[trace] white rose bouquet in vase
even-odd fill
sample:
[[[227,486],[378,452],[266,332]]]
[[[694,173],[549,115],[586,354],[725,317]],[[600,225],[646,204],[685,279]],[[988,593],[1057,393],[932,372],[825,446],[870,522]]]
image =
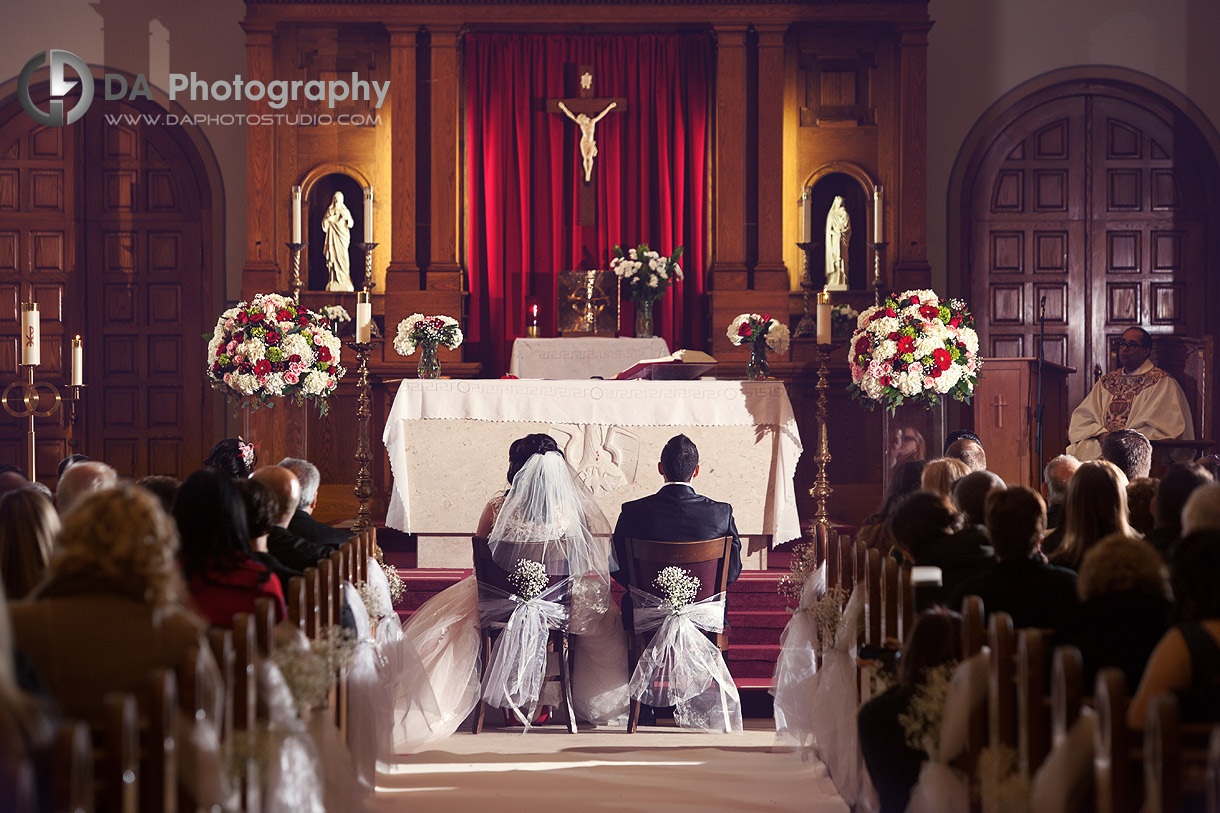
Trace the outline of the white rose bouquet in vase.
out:
[[[416,313],[399,322],[393,344],[394,348],[400,355],[409,356],[419,349],[421,354],[417,369],[418,377],[422,379],[434,379],[439,377],[440,365],[437,356],[437,347],[442,346],[448,349],[457,349],[464,339],[458,321],[445,315],[427,316]]]
[[[752,380],[765,380],[769,373],[768,350],[781,355],[788,352],[790,340],[790,332],[786,325],[772,318],[770,314],[743,313],[732,320],[726,332],[731,343],[736,346],[750,344],[751,355],[747,370],[747,379]]]
[[[635,336],[640,337],[653,337],[652,305],[657,299],[661,298],[670,286],[683,279],[683,272],[678,262],[683,252],[683,247],[679,246],[671,256],[666,257],[650,249],[647,244],[641,244],[637,247],[625,251],[617,244],[613,249],[615,256],[611,261],[611,267],[635,305]]]

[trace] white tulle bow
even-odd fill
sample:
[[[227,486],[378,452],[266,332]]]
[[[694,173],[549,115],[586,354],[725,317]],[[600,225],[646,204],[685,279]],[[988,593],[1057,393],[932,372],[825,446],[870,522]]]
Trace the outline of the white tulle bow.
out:
[[[739,694],[719,648],[700,631],[722,632],[724,625],[726,603],[724,593],[675,609],[661,599],[631,585],[629,589],[634,608],[634,623],[637,634],[657,630],[648,647],[641,655],[630,681],[631,697],[649,706],[675,706],[675,719],[682,728],[739,732],[743,730]]]
[[[569,614],[568,607],[556,601],[571,591],[571,578],[556,583],[536,597],[528,600],[486,584],[479,584],[479,613],[482,626],[503,624],[503,628],[493,647],[490,662],[484,676],[482,697],[490,706],[510,709],[528,731],[536,709],[545,673],[547,657],[546,647],[550,629],[567,629]]]

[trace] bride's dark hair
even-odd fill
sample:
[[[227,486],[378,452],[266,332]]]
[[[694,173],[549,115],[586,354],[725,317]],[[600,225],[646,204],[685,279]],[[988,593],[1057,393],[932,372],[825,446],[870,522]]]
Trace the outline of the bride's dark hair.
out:
[[[512,443],[509,450],[509,466],[507,476],[508,482],[511,484],[517,474],[532,455],[561,451],[557,443],[550,435],[542,433],[534,433],[521,438]]]

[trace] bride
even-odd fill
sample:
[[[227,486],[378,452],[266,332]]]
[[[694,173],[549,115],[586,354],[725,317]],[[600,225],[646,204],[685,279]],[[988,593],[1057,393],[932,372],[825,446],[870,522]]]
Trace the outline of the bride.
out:
[[[571,616],[573,701],[578,719],[597,724],[618,725],[625,723],[628,706],[626,640],[618,610],[611,599],[609,573],[612,569],[609,523],[589,492],[575,479],[553,437],[533,433],[514,442],[509,451],[508,490],[491,499],[482,514],[476,535],[487,539],[493,561],[508,571],[520,557],[543,562],[549,573],[573,576],[574,584]],[[395,702],[395,749],[401,753],[452,734],[480,702],[478,587],[473,575],[432,597],[402,627],[408,651],[401,653],[404,664]],[[556,702],[544,695],[542,702]]]

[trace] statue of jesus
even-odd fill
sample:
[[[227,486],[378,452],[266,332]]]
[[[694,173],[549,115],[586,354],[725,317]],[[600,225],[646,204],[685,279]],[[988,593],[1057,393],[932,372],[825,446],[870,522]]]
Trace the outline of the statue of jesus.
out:
[[[325,259],[329,276],[329,280],[326,286],[326,291],[353,291],[354,287],[351,279],[349,254],[350,230],[354,224],[354,220],[348,208],[344,205],[342,192],[336,191],[322,221],[322,229],[325,235],[323,246],[323,255]]]
[[[825,230],[825,271],[828,290],[848,290],[848,276],[847,259],[851,227],[849,214],[844,206],[844,202],[842,196],[835,196],[827,216]]]
[[[567,116],[579,126],[581,131],[580,150],[583,159],[584,179],[586,183],[590,182],[594,159],[597,154],[597,149],[594,137],[595,126],[608,112],[617,106],[617,102],[611,102],[595,117],[591,119],[584,113],[576,115],[560,100],[557,105]]]

